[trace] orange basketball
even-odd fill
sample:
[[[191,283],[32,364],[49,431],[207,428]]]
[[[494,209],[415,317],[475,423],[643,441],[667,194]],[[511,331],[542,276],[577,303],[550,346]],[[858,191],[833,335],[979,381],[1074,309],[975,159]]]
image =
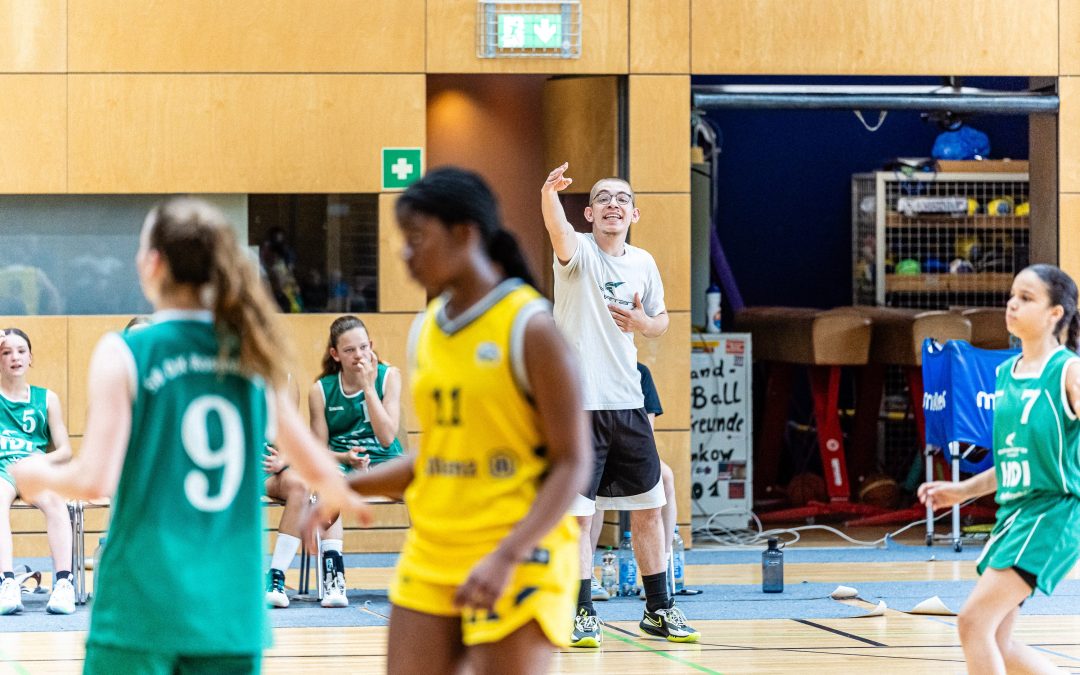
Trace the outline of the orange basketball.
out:
[[[897,508],[902,497],[902,490],[895,480],[885,474],[872,474],[864,479],[859,489],[858,494],[859,501],[866,504],[886,508]]]
[[[792,478],[787,487],[788,499],[793,506],[801,506],[811,501],[827,501],[828,495],[824,479],[815,473],[799,473]]]

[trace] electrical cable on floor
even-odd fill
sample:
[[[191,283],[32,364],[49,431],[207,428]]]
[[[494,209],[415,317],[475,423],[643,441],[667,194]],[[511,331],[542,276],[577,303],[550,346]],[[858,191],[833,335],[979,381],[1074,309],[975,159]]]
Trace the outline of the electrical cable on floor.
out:
[[[789,528],[778,528],[765,530],[758,516],[752,510],[750,514],[755,528],[731,528],[712,522],[719,516],[735,514],[736,510],[721,510],[710,515],[703,526],[692,529],[693,537],[705,537],[723,546],[733,547],[757,548],[766,540],[773,537],[781,539],[781,546],[797,543],[801,538],[801,532],[812,530],[822,530],[833,533],[845,541],[858,546],[877,547],[883,546],[891,539],[914,527],[927,522],[925,518],[914,521],[873,541],[858,540],[831,526],[814,524]],[[951,509],[947,509],[933,518],[935,522],[951,514]],[[961,509],[976,500],[972,499],[962,503]],[[783,539],[784,535],[793,536],[790,540]]]

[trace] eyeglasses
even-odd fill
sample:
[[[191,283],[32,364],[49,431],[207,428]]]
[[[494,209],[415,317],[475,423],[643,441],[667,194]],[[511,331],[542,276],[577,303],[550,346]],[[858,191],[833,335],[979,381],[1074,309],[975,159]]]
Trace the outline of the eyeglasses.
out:
[[[620,206],[626,206],[632,203],[634,197],[630,194],[625,192],[619,192],[613,195],[605,191],[600,191],[595,197],[593,201],[596,205],[605,206],[611,203],[612,199]]]

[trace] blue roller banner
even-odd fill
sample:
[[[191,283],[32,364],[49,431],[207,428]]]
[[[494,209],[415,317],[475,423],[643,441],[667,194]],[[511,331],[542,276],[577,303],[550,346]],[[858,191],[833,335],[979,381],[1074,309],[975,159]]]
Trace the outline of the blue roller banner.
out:
[[[923,404],[927,444],[940,448],[949,456],[949,442],[971,444],[983,448],[993,448],[993,417],[996,382],[996,369],[1001,363],[1019,352],[1015,350],[988,350],[977,348],[963,340],[951,340],[942,345],[928,337],[922,346]],[[992,453],[987,453],[980,462],[971,462],[961,457],[960,467],[963,472],[978,473],[993,465]]]

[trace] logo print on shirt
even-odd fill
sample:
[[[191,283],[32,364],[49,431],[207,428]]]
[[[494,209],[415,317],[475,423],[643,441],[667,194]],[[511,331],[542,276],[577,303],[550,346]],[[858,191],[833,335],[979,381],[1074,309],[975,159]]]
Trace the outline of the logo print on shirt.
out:
[[[476,359],[478,363],[497,363],[500,359],[500,351],[498,346],[492,342],[483,342],[478,345],[476,352]]]
[[[615,289],[627,282],[621,281],[609,281],[599,287],[605,300],[609,304],[613,304],[628,307],[633,307],[633,301],[621,299],[615,296]]]

